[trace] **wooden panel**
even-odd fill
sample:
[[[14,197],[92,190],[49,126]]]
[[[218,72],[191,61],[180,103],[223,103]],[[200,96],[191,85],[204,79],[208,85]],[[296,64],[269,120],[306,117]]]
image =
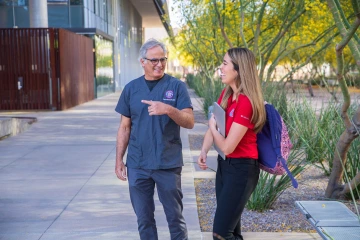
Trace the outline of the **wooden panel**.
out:
[[[93,53],[92,51],[93,47],[93,40],[89,38],[67,31],[63,29],[59,29],[59,45],[60,67],[61,104],[61,109],[64,110],[94,99],[94,79],[93,72],[94,74]]]
[[[0,29],[0,105],[0,110],[21,110],[44,109],[49,109],[49,77],[48,72],[49,68],[48,59],[49,55],[48,46],[48,29]]]
[[[33,29],[28,28],[26,29],[0,29],[0,110],[22,110],[43,109],[60,110],[70,108],[77,105],[94,99],[94,71],[93,40],[89,38],[61,29]]]

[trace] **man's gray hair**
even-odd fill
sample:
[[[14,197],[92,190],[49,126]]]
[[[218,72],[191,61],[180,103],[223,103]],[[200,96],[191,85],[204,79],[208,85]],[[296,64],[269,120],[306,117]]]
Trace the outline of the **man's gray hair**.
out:
[[[146,54],[148,50],[154,47],[159,46],[163,49],[165,56],[167,53],[167,52],[165,44],[153,38],[151,38],[145,42],[141,47],[139,51],[139,60],[145,58],[146,58]]]

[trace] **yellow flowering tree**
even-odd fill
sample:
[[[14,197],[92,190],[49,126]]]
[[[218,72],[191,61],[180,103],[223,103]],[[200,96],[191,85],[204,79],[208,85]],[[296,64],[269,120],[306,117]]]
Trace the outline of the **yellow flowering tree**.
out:
[[[290,63],[294,66],[289,74],[291,74],[298,69],[317,58],[334,43],[333,39],[338,34],[333,21],[325,3],[321,0],[266,0],[260,1],[248,0],[177,0],[184,19],[183,26],[176,40],[177,48],[193,56],[194,62],[203,72],[214,70],[221,63],[223,55],[228,48],[236,46],[247,47],[252,49],[258,60],[260,77],[264,80],[270,80],[274,70],[278,64]]]

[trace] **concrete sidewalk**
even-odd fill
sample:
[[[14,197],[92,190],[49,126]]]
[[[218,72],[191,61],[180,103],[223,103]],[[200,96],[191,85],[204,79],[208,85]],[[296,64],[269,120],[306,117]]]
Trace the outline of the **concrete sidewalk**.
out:
[[[119,115],[113,110],[120,94],[113,94],[106,97],[89,102],[66,111],[58,112],[45,112],[11,113],[16,115],[37,117],[39,121],[24,133],[0,141],[0,239],[13,240],[52,239],[138,239],[136,218],[130,203],[128,189],[128,182],[123,182],[117,179],[114,173],[116,135],[119,124]],[[184,212],[191,239],[201,239],[201,234],[198,219],[193,178],[191,160],[186,129],[181,134],[184,142],[184,155],[185,165],[183,171]],[[161,205],[157,199],[156,210],[156,217],[160,239],[169,239],[169,235],[167,225]],[[9,116],[3,111],[0,115]]]
[[[40,112],[10,113],[0,112],[0,116],[26,116],[35,117],[39,120],[29,130],[16,136],[5,139],[0,142],[0,240],[28,240],[39,239],[43,240],[82,239],[86,240],[139,239],[137,228],[136,218],[130,202],[128,190],[128,182],[123,182],[117,179],[114,173],[116,132],[119,124],[119,115],[113,110],[120,94],[117,93],[92,101],[62,112]],[[189,232],[189,239],[212,239],[211,233],[201,233],[198,218],[194,185],[194,177],[214,177],[212,173],[200,171],[192,164],[197,157],[197,152],[190,152],[188,136],[189,131],[203,134],[207,128],[204,124],[197,124],[193,130],[182,129],[183,152],[185,164],[182,176],[182,184],[184,195],[184,214]],[[246,239],[317,239],[311,235],[307,234],[245,233]],[[159,235],[159,239],[170,239],[164,213],[160,203],[156,197],[156,217]],[[201,102],[190,90],[195,109],[202,110]]]

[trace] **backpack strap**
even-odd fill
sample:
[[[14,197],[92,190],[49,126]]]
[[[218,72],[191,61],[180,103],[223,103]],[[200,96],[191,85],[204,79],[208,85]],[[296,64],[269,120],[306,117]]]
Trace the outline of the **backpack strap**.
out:
[[[278,159],[280,160],[282,165],[287,173],[287,174],[291,180],[292,184],[294,188],[298,188],[298,184],[296,180],[293,176],[289,169],[288,168],[285,160],[281,155],[279,156],[278,154]]]
[[[277,156],[277,158],[281,163],[287,174],[291,180],[293,187],[296,188],[298,187],[298,184],[296,180],[293,176],[289,169],[288,170],[287,164],[284,158],[282,157],[281,152],[281,136],[277,134],[282,132],[281,125],[277,124],[276,123],[276,116],[277,114],[275,109],[272,105],[268,104],[266,104],[268,107],[267,115],[270,127],[271,137],[272,144]],[[279,130],[275,130],[278,126]]]

